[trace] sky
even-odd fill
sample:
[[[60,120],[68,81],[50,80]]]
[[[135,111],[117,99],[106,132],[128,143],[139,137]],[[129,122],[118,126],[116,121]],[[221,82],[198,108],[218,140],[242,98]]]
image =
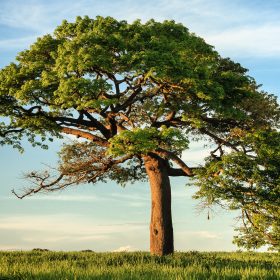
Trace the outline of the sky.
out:
[[[158,21],[173,19],[184,24],[191,31],[202,37],[222,55],[240,63],[249,70],[249,74],[255,78],[258,84],[263,84],[262,89],[280,97],[280,1],[276,0],[239,0],[148,0],[136,1],[128,0],[83,0],[77,1],[67,0],[0,0],[0,69],[14,60],[18,52],[28,48],[39,36],[52,32],[63,20],[74,21],[77,16],[87,15],[92,18],[98,15],[115,17],[120,20],[134,21],[139,18],[144,22],[152,18]],[[124,188],[113,183],[77,186],[51,195],[38,195],[20,200],[11,195],[11,189],[21,190],[27,183],[21,178],[23,173],[33,170],[44,169],[46,164],[55,166],[61,141],[55,141],[47,151],[25,145],[25,153],[21,154],[9,147],[0,147],[0,250],[29,250],[33,248],[44,248],[69,251],[89,249],[96,251],[149,250],[150,193],[148,183],[128,185]],[[198,202],[191,199],[196,187],[186,186],[186,179],[172,179],[172,208],[176,251],[196,250],[201,251],[232,251],[238,248],[232,244],[232,236],[236,234],[233,227],[237,225],[236,213],[230,213],[220,209],[215,209],[215,213],[210,213],[210,220],[207,219],[207,213],[198,211]],[[206,153],[199,144],[193,144],[190,151],[184,152],[183,157],[194,164],[200,163]]]

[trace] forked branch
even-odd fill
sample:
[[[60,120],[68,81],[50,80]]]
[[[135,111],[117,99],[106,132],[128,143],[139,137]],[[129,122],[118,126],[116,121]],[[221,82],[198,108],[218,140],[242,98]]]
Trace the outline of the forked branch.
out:
[[[163,158],[169,159],[179,166],[182,171],[180,171],[177,169],[171,168],[169,169],[170,173],[170,176],[183,176],[184,173],[185,175],[186,176],[193,177],[194,175],[194,169],[198,169],[189,167],[186,163],[175,154],[172,152],[165,150],[161,148],[158,148],[155,152],[155,153]],[[183,170],[183,174],[182,172]]]

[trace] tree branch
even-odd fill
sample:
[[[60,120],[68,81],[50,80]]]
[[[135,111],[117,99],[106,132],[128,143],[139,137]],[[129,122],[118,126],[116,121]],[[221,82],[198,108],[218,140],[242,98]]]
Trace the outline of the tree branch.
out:
[[[173,177],[184,176],[190,176],[185,173],[187,172],[185,172],[180,168],[176,168],[168,167],[167,169],[168,175]]]
[[[18,195],[13,188],[12,192],[17,198],[22,199],[27,196],[37,193],[43,190],[45,190],[53,186],[58,183],[63,179],[64,175],[65,174],[62,174],[55,179],[55,180],[48,184],[45,184],[44,186],[44,182],[50,177],[47,173],[45,177],[38,176],[38,175],[34,173],[32,176],[35,180],[40,181],[41,179],[41,181],[38,188],[32,188],[27,191],[27,192],[22,195]],[[51,191],[50,189],[49,191]]]
[[[94,127],[96,127],[102,134],[106,139],[109,139],[110,137],[110,131],[100,122],[93,117],[89,112],[85,111],[84,112],[85,116],[90,120]]]
[[[249,222],[258,232],[262,234],[263,232],[263,235],[272,243],[270,244],[274,244],[276,245],[277,243],[270,234],[263,230],[258,227],[252,220],[250,216],[250,215],[246,209],[243,209],[242,212],[243,215],[243,211],[245,213],[246,217]],[[242,217],[244,226],[245,226],[248,231],[245,221],[244,223],[244,217]]]
[[[220,143],[224,144],[224,145],[229,147],[238,152],[239,152],[238,148],[234,145],[227,141],[221,138],[209,131],[204,128],[200,128],[199,131],[209,136],[214,139],[217,143],[222,144]]]
[[[12,192],[17,198],[22,199],[27,196],[40,192],[51,192],[63,189],[68,186],[75,184],[84,183],[94,183],[97,179],[101,177],[105,174],[113,167],[124,162],[133,157],[132,155],[128,155],[121,158],[115,160],[108,158],[102,161],[102,159],[93,162],[97,164],[90,167],[92,168],[85,168],[85,166],[73,163],[74,168],[72,169],[67,168],[64,172],[63,169],[58,176],[51,176],[49,172],[46,171],[41,173],[37,172],[31,172],[24,177],[29,180],[35,187],[30,188],[26,189],[24,195],[18,195],[13,188]],[[95,155],[92,156],[95,157]]]
[[[9,130],[2,132],[0,132],[0,137],[4,137],[3,138],[8,134],[13,133],[19,133],[23,131],[25,129],[9,129]]]
[[[133,103],[136,96],[142,91],[142,87],[140,86],[138,86],[136,90],[133,91],[133,92],[127,99],[124,103],[119,105],[115,107],[115,111],[116,113],[122,110],[124,110]]]
[[[111,138],[110,137],[110,131],[100,122],[96,119],[89,113],[85,110],[83,110],[79,111],[79,116],[77,119],[68,117],[56,117],[52,116],[46,112],[42,111],[42,107],[40,106],[34,106],[28,109],[21,107],[18,106],[14,108],[20,111],[24,114],[28,116],[40,116],[44,117],[49,120],[57,123],[58,125],[77,126],[75,127],[83,126],[87,128],[91,128],[94,127],[101,132],[103,136],[107,139]],[[82,119],[84,114],[89,120]],[[33,112],[36,108],[38,112]],[[61,122],[61,124],[59,124],[56,122]]]
[[[71,128],[65,127],[61,127],[61,130],[63,133],[73,135],[79,137],[77,138],[81,137],[85,139],[87,139],[96,143],[107,148],[108,144],[107,140],[92,134],[88,132],[83,131]]]
[[[176,155],[172,152],[165,150],[161,148],[159,148],[153,152],[160,156],[167,159],[171,160],[179,166],[180,166],[181,170],[187,175],[185,176],[193,177],[194,175],[193,170],[195,169],[189,167]],[[170,170],[170,172],[174,172],[175,173],[179,175],[173,175],[176,176],[183,176],[178,174],[180,173],[175,169],[175,170]]]

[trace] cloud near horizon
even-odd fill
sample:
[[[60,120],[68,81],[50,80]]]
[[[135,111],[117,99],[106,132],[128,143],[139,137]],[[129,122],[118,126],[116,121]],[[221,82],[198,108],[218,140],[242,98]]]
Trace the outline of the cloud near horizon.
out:
[[[129,252],[140,251],[139,249],[130,245],[125,245],[127,246],[122,246],[112,251],[115,252]]]
[[[0,243],[0,250],[11,249],[31,249],[35,247],[44,247],[53,248],[57,250],[64,250],[69,247],[69,243],[76,248],[82,248],[87,244],[92,244],[94,247],[97,241],[99,247],[100,246],[106,247],[106,243],[110,244],[112,250],[112,243],[118,235],[129,235],[137,233],[143,233],[147,232],[148,224],[135,222],[113,223],[106,224],[99,219],[98,220],[86,218],[81,215],[74,215],[70,213],[68,214],[44,215],[26,215],[10,217],[0,217],[0,236],[4,236],[9,235],[13,246],[6,243],[3,239]]]

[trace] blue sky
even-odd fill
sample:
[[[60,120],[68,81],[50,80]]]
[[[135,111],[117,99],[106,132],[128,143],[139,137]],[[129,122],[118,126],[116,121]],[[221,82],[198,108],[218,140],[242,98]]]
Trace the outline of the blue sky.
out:
[[[222,55],[234,59],[250,70],[250,73],[265,90],[280,96],[280,2],[276,0],[263,1],[259,0],[238,1],[214,0],[152,0],[148,1],[116,0],[85,0],[77,1],[39,0],[11,1],[0,0],[0,68],[13,61],[18,52],[26,48],[40,36],[53,31],[55,27],[65,19],[72,21],[78,16],[88,15],[93,18],[97,15],[109,16],[130,21],[137,19],[145,21],[151,18],[161,21],[165,19],[172,19],[182,23],[217,49]],[[26,143],[26,152],[22,155],[8,147],[0,147],[1,182],[0,187],[0,249],[30,249],[37,247],[58,250],[74,250],[91,249],[96,251],[129,250],[149,250],[150,197],[148,184],[128,185],[125,189],[112,183],[78,186],[53,195],[40,195],[20,200],[11,195],[11,188],[21,189],[26,183],[20,179],[22,172],[44,168],[44,164],[55,166],[57,160],[56,155],[61,142],[56,141],[48,151],[30,148]],[[199,214],[197,208],[198,203],[190,198],[196,189],[185,186],[187,180],[177,179],[172,181],[173,198],[172,203],[175,239],[175,250],[201,250],[206,251],[213,250],[228,251],[237,249],[230,242],[234,234],[233,227],[236,223],[235,213],[227,213],[217,208],[215,215],[208,221],[205,213]],[[183,157],[188,159],[197,164],[205,154],[196,143],[191,151],[184,153]]]

